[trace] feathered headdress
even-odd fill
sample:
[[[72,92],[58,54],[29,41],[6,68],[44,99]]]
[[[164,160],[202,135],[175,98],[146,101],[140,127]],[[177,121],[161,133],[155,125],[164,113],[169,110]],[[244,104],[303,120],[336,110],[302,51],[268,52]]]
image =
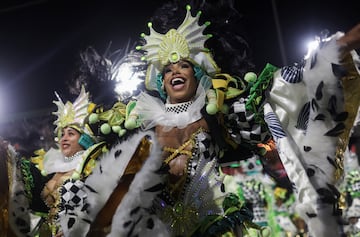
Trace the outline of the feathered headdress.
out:
[[[141,36],[145,39],[146,44],[142,46],[137,46],[137,49],[147,51],[146,55],[143,59],[149,63],[147,71],[145,84],[147,89],[152,90],[157,90],[157,75],[162,72],[164,66],[168,65],[170,63],[175,63],[181,60],[187,60],[200,67],[208,74],[212,75],[219,72],[220,68],[216,64],[211,55],[209,49],[205,48],[204,44],[207,39],[211,37],[211,35],[204,35],[202,31],[211,23],[207,22],[201,26],[198,24],[201,11],[199,11],[195,17],[192,16],[190,11],[191,7],[188,5],[186,6],[187,12],[185,18],[181,25],[176,29],[171,29],[165,34],[157,33],[152,27],[152,22],[148,24],[150,31],[149,36],[144,33]]]
[[[91,136],[93,136],[91,129],[86,125],[85,120],[91,111],[93,107],[89,100],[89,93],[86,92],[83,86],[79,95],[76,100],[72,104],[69,100],[64,104],[62,100],[59,95],[55,91],[58,101],[53,101],[53,103],[57,105],[58,110],[52,113],[58,117],[54,122],[55,127],[56,125],[55,132],[56,136],[58,139],[61,137],[62,129],[69,126],[75,129],[81,133],[85,133]]]

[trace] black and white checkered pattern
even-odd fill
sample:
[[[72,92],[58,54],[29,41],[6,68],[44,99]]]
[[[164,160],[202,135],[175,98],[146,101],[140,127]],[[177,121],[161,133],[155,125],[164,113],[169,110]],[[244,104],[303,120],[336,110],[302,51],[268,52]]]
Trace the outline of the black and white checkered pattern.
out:
[[[234,102],[230,107],[229,113],[225,118],[225,122],[228,128],[228,132],[235,142],[239,143],[243,141],[248,143],[255,144],[265,142],[270,138],[270,134],[268,129],[264,122],[256,121],[256,117],[254,113],[246,109],[245,102],[247,101],[242,98],[242,99]]]
[[[266,211],[267,213],[266,207],[264,205],[260,205],[258,206],[253,206],[253,208],[252,208],[254,219],[253,217],[253,222],[258,223],[268,222],[267,221],[267,216]]]
[[[75,207],[82,206],[87,196],[86,192],[84,190],[84,183],[80,180],[72,180],[70,179],[65,182],[60,191],[61,196],[60,211],[65,211],[67,212],[70,208],[71,210]]]
[[[264,186],[261,182],[254,180],[256,179],[251,179],[244,182],[240,183],[240,186],[242,190],[243,195],[246,201],[246,202],[251,203],[253,214],[254,215],[253,222],[258,223],[267,221],[266,208],[265,193],[264,195],[265,190]]]
[[[187,102],[176,104],[165,104],[165,111],[167,112],[179,114],[179,113],[186,112],[191,104],[194,102],[190,101],[188,102]]]

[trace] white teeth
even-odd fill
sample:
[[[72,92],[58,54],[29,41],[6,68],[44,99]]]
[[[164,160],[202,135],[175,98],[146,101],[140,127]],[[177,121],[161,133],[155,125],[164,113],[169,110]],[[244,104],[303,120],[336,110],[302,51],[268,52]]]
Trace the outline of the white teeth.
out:
[[[174,78],[173,80],[172,78],[171,85],[173,85],[183,83],[184,83],[184,79],[180,78]]]

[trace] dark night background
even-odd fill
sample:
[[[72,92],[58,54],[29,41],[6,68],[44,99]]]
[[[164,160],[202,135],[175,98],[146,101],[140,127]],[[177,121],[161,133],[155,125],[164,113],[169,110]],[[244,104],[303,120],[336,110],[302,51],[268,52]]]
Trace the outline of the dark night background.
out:
[[[154,0],[115,1],[111,0],[53,0],[19,1],[1,1],[0,6],[0,133],[7,122],[21,120],[55,108],[52,102],[55,98],[54,91],[61,93],[64,89],[64,81],[72,75],[79,57],[79,53],[88,46],[93,46],[101,52],[105,50],[112,41],[112,49],[121,48],[130,40],[137,40],[141,32],[145,32],[147,28],[147,23],[154,10],[166,1]],[[306,52],[306,43],[312,39],[324,29],[328,29],[331,33],[348,30],[360,21],[360,9],[355,1],[323,1],[252,0],[245,1],[235,0],[236,9],[242,14],[248,37],[248,41],[254,53],[254,62],[259,72],[267,62],[279,66],[299,61]]]

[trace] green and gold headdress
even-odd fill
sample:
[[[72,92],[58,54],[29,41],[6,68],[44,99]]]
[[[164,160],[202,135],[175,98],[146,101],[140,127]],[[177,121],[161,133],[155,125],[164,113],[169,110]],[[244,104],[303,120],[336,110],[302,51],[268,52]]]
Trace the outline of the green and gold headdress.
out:
[[[62,100],[59,95],[55,91],[58,101],[53,101],[53,103],[57,105],[58,110],[52,113],[58,117],[54,122],[54,125],[56,125],[55,132],[57,139],[60,139],[62,131],[62,129],[69,126],[75,129],[81,133],[85,133],[93,137],[91,130],[85,123],[85,118],[88,116],[92,109],[91,109],[93,104],[89,102],[89,93],[86,92],[83,86],[79,95],[76,100],[72,104],[69,100],[64,104]]]
[[[204,35],[202,31],[211,23],[207,22],[201,26],[198,24],[201,13],[200,10],[195,17],[192,16],[190,11],[191,7],[186,5],[187,12],[184,20],[180,26],[176,29],[171,29],[165,34],[161,34],[155,31],[152,27],[152,23],[148,24],[151,33],[147,36],[144,32],[141,36],[145,39],[146,44],[142,46],[137,46],[137,49],[147,51],[146,55],[143,59],[149,63],[146,75],[145,86],[150,90],[157,90],[156,80],[158,74],[162,72],[163,67],[171,63],[175,63],[181,60],[187,60],[200,67],[208,74],[212,75],[219,72],[220,70],[213,59],[208,49],[204,47],[205,41],[212,36],[210,35]]]

